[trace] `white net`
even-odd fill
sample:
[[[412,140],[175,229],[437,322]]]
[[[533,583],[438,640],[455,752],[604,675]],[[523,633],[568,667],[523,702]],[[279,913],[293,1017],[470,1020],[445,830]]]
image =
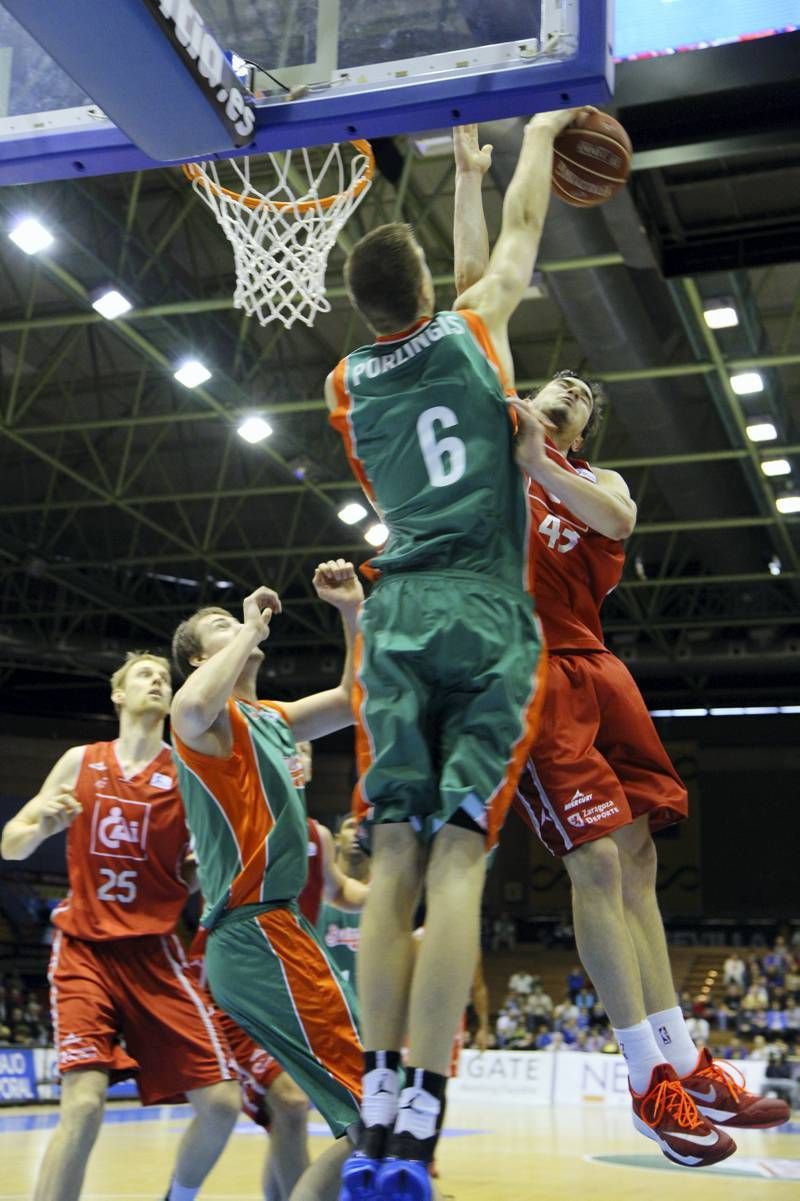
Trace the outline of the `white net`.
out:
[[[328,258],[341,230],[369,188],[375,164],[369,142],[356,142],[340,146],[336,144],[323,152],[305,149],[244,159],[193,163],[183,169],[221,226],[234,251],[236,282],[233,305],[265,325],[277,318],[288,328],[298,319],[311,327],[317,314],[331,309],[325,294],[325,276]]]

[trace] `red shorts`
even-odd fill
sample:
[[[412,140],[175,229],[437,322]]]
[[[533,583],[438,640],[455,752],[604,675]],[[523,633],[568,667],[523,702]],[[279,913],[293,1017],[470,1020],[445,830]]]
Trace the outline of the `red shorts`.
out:
[[[186,969],[184,951],[176,935],[156,935],[97,942],[79,940],[59,931],[54,940],[49,970],[51,1009],[60,1073],[87,1068],[108,1069],[112,1082],[138,1073],[138,1086],[143,1105],[182,1101],[187,1092],[235,1077],[226,1043],[208,996],[199,988]],[[125,1051],[119,1045],[120,1036],[124,1037]]]
[[[651,830],[657,830],[687,817],[688,795],[660,740],[640,692],[625,665],[610,652],[589,653],[551,653],[538,734],[518,787],[514,806],[551,853],[562,856],[585,843],[607,835],[647,813]]]
[[[199,927],[188,952],[187,969],[204,992],[208,1002],[213,1008],[219,1025],[229,1049],[232,1065],[241,1084],[243,1109],[251,1120],[266,1130],[270,1129],[271,1119],[266,1098],[267,1091],[284,1070],[275,1058],[259,1045],[231,1018],[216,1006],[207,989],[205,974],[204,958],[208,932]]]

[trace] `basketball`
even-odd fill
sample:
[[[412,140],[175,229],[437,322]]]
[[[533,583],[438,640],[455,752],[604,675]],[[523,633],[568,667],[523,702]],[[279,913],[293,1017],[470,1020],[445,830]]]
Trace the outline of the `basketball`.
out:
[[[569,204],[578,207],[594,207],[609,201],[624,185],[631,169],[632,146],[626,131],[618,121],[605,113],[589,113],[580,125],[571,125],[555,138],[552,187],[555,194]]]

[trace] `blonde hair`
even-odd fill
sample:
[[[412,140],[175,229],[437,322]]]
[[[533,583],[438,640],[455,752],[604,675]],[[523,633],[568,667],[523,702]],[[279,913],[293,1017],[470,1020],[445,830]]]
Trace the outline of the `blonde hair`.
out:
[[[128,672],[132,666],[142,660],[150,660],[165,668],[169,678],[170,672],[170,664],[166,658],[148,651],[132,651],[127,653],[124,661],[110,677],[111,693],[123,688]],[[115,704],[115,708],[119,713],[119,706]]]

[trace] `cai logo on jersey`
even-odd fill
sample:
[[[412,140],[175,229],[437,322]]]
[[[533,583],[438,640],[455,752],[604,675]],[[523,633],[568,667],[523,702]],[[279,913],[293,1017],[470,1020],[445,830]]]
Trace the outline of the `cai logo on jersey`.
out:
[[[147,832],[149,819],[149,804],[124,799],[108,794],[98,794],[92,818],[91,854],[125,859],[142,860],[146,859]]]

